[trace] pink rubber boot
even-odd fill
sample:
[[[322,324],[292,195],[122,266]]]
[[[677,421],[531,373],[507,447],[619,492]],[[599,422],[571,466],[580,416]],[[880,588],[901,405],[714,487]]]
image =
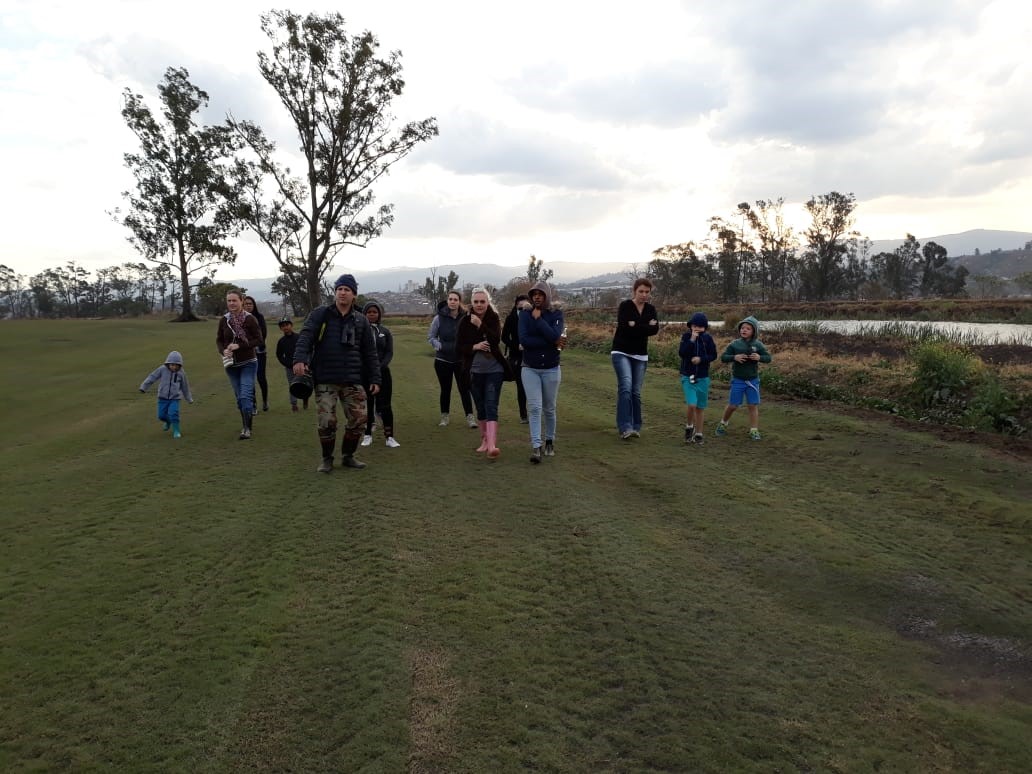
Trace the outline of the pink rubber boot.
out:
[[[489,450],[489,446],[487,436],[487,421],[479,421],[479,426],[481,434],[481,445],[475,450],[478,454]]]

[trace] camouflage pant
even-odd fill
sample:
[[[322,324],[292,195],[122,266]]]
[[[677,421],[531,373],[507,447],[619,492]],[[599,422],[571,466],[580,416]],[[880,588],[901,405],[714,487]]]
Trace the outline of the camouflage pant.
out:
[[[338,423],[336,409],[338,398],[342,406],[345,424],[345,438],[360,438],[367,420],[366,395],[362,385],[335,384],[317,384],[315,391],[315,398],[317,410],[318,434],[321,442],[333,443],[336,437]]]

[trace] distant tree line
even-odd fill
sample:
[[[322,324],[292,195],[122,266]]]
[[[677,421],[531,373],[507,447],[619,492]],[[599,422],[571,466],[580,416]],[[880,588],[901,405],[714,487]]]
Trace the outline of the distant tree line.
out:
[[[965,297],[968,269],[949,263],[946,248],[931,241],[921,245],[910,233],[897,250],[871,255],[871,243],[854,230],[855,195],[834,192],[812,197],[804,206],[812,221],[800,236],[784,220],[783,199],[740,203],[732,216],[709,218],[709,240],[662,246],[654,251],[645,273],[656,282],[656,297],[665,303],[857,300],[864,299],[901,299],[915,297]]]
[[[130,316],[175,309],[180,290],[177,279],[166,266],[149,266],[144,263],[128,263],[91,272],[70,260],[62,267],[48,269],[29,277],[22,276],[6,265],[0,265],[0,317],[63,317]]]

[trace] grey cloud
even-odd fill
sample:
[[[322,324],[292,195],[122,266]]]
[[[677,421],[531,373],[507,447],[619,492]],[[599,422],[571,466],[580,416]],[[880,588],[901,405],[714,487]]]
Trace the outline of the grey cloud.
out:
[[[1028,111],[1027,100],[1015,96],[1032,94],[1032,70],[1022,64],[1015,63],[995,80],[986,83],[982,93],[978,95],[981,108],[974,115],[976,129],[982,132],[985,139],[979,148],[967,154],[966,160],[972,163],[991,163],[1003,161],[1012,161],[1032,158],[1032,111]]]
[[[652,65],[613,77],[578,80],[567,80],[557,71],[526,71],[520,80],[508,83],[512,94],[530,107],[569,114],[585,120],[597,120],[616,125],[648,125],[669,128],[691,123],[725,103],[726,84],[714,66],[681,58],[660,66]]]
[[[727,4],[725,13],[715,19],[716,32],[731,52],[737,74],[733,105],[720,116],[713,137],[720,142],[773,137],[799,144],[831,145],[871,134],[882,122],[891,122],[893,105],[910,100],[916,106],[929,95],[899,87],[894,91],[878,78],[885,68],[894,66],[894,52],[926,39],[953,34],[975,25],[977,21],[964,3],[833,3],[789,4],[759,2]]]
[[[744,200],[784,197],[787,201],[804,201],[813,195],[835,190],[854,192],[861,201],[890,195],[924,197],[957,196],[975,196],[992,190],[1017,175],[1027,174],[1032,166],[1032,160],[1027,157],[1019,163],[973,163],[955,148],[945,144],[915,143],[908,137],[887,131],[847,148],[823,148],[809,149],[765,143],[742,155],[730,174],[739,182],[734,194]]]
[[[529,184],[588,191],[609,191],[622,189],[626,183],[619,173],[597,157],[590,143],[576,143],[544,131],[510,129],[502,124],[467,115],[441,118],[440,136],[412,156],[415,162],[432,162],[458,174],[490,176],[507,185],[525,185]]]
[[[230,112],[238,119],[249,119],[258,122],[270,137],[290,151],[298,146],[297,136],[273,90],[259,75],[256,54],[252,70],[241,72],[231,71],[209,60],[189,53],[181,47],[161,40],[139,35],[135,35],[118,42],[110,38],[99,38],[80,45],[79,52],[97,72],[121,89],[126,87],[156,101],[158,86],[169,67],[186,67],[192,84],[209,94],[209,104],[200,110],[199,123],[211,125],[222,124]]]
[[[754,84],[755,92],[740,100],[721,117],[714,132],[714,140],[727,142],[743,139],[766,138],[787,139],[800,145],[825,145],[868,135],[885,119],[887,106],[883,98],[870,91],[852,90],[822,83],[784,84],[762,81]]]
[[[623,197],[612,193],[574,193],[549,192],[529,195],[507,206],[489,207],[471,207],[466,203],[442,202],[414,194],[398,193],[391,198],[395,206],[395,222],[390,232],[391,236],[406,238],[448,238],[494,240],[501,234],[517,235],[588,228],[603,221],[622,205]]]

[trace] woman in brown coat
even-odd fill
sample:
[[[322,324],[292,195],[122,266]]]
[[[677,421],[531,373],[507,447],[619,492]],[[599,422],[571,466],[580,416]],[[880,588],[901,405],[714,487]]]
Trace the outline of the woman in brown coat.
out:
[[[232,386],[243,424],[239,439],[243,440],[251,438],[254,403],[254,389],[257,366],[256,349],[264,342],[257,319],[243,309],[243,295],[236,291],[229,291],[226,295],[227,314],[220,318],[216,337],[217,347],[222,357],[226,373]]]

